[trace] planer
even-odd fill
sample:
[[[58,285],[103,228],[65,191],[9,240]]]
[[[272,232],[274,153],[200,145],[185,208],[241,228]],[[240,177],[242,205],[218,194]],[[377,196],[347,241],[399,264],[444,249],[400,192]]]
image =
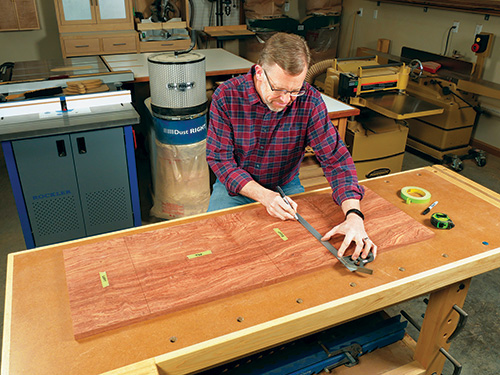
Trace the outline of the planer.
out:
[[[410,95],[406,91],[411,75],[415,68],[412,64],[407,65],[402,62],[395,62],[384,64],[380,64],[378,56],[366,56],[364,57],[334,59],[332,66],[327,69],[324,85],[325,94],[345,101],[352,105],[368,108],[387,117],[397,120],[440,114],[444,111],[442,107]]]

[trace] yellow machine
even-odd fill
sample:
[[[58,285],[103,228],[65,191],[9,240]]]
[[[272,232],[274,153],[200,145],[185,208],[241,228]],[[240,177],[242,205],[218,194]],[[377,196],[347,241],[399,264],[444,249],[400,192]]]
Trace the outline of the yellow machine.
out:
[[[479,166],[485,165],[486,161],[484,152],[470,146],[474,129],[481,111],[478,100],[478,96],[500,99],[500,85],[481,79],[485,59],[490,55],[494,35],[487,33],[476,34],[471,49],[476,53],[477,61],[473,63],[406,47],[402,47],[401,56],[396,56],[365,48],[358,48],[358,57],[346,59],[332,59],[317,64],[310,69],[309,81],[329,95],[353,105],[368,109],[391,119],[403,121],[409,129],[406,145],[413,149],[450,165],[454,169],[459,171],[463,169],[462,159],[474,158]],[[363,124],[351,122],[349,129],[360,137],[363,130],[369,130],[367,134],[375,134],[373,115],[370,121]],[[429,64],[435,68],[429,70]],[[352,141],[347,137],[347,143]],[[357,167],[362,162],[358,160]]]
[[[368,108],[387,117],[398,120],[437,114],[444,112],[442,107],[406,94],[409,78],[413,68],[399,62],[384,64],[380,64],[378,56],[368,56],[344,59],[334,59],[331,67],[327,69],[323,88],[326,95],[341,99],[352,105]]]
[[[345,141],[356,165],[357,174],[359,179],[375,177],[401,171],[408,133],[408,124],[405,119],[440,114],[445,110],[440,106],[407,94],[406,91],[413,68],[401,62],[381,64],[377,56],[363,57],[331,60],[331,65],[326,70],[326,76],[322,84],[322,88],[325,94],[362,108],[361,114],[348,122],[348,127]]]

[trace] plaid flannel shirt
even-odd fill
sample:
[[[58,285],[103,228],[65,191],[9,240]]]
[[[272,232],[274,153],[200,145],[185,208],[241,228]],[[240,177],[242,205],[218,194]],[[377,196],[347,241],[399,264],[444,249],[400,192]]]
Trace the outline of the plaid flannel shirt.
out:
[[[255,88],[253,78],[254,66],[248,73],[231,79],[220,85],[213,94],[207,138],[207,162],[219,180],[224,184],[230,195],[237,195],[246,184],[253,180],[265,187],[274,190],[277,185],[285,185],[297,175],[307,144],[312,147],[333,190],[332,197],[339,206],[346,199],[362,199],[364,191],[358,182],[353,161],[347,149],[329,118],[325,104],[317,90],[305,82],[307,90],[306,94],[298,97],[282,112],[272,112],[262,101]]]

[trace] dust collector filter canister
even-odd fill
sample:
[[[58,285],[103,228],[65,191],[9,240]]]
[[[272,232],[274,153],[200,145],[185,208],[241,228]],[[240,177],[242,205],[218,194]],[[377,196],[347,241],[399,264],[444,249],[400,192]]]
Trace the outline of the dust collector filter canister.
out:
[[[197,52],[193,52],[177,55],[173,52],[168,52],[151,55],[148,59],[148,65],[150,81],[151,103],[151,108],[155,116],[162,118],[200,113],[205,111],[207,107],[206,86],[206,77],[205,56]]]

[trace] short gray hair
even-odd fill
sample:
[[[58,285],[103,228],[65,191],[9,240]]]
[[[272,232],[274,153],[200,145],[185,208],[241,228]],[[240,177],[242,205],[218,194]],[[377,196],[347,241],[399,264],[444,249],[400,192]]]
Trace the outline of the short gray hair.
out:
[[[309,49],[304,39],[298,35],[280,32],[273,35],[266,43],[258,61],[257,64],[262,66],[264,65],[276,64],[286,72],[292,75],[297,75],[303,72],[304,68],[309,68],[311,57]]]

